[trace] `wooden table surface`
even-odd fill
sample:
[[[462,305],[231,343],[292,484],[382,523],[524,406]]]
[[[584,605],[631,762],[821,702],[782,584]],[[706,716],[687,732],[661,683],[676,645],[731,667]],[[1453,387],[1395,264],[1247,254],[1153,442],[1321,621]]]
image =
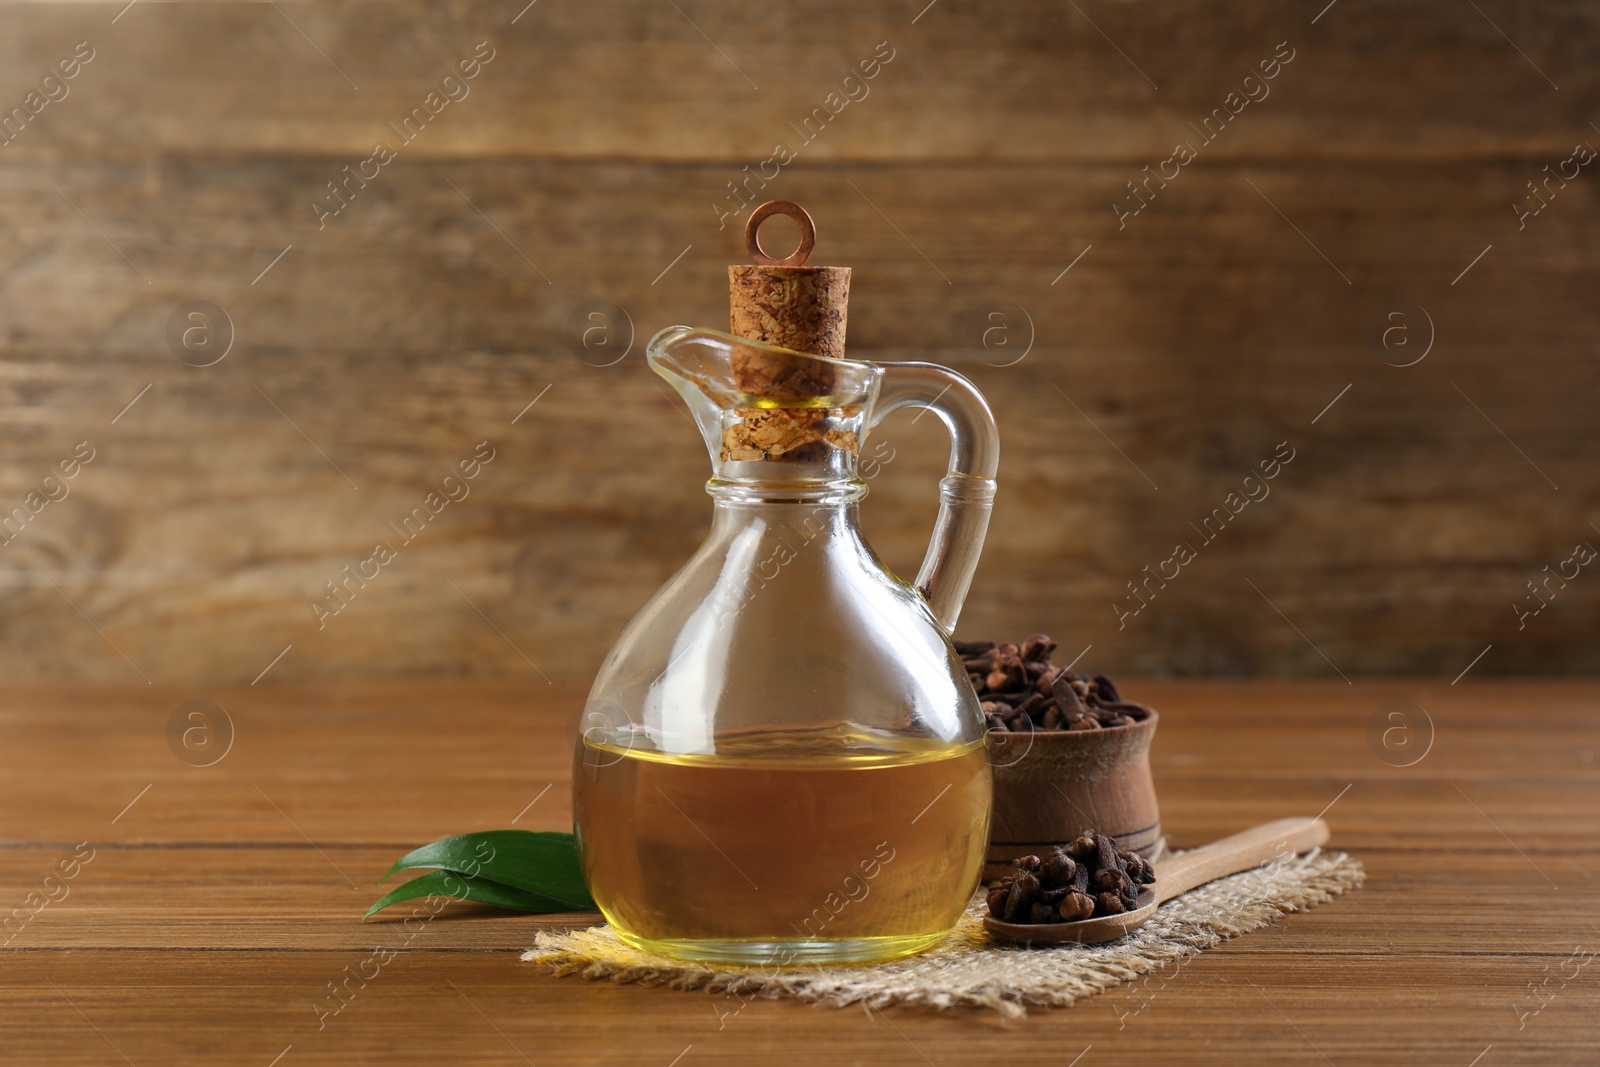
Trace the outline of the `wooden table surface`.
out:
[[[725,996],[555,978],[517,958],[539,928],[573,920],[505,915],[459,904],[409,934],[398,922],[359,924],[375,880],[402,849],[452,833],[500,827],[568,829],[568,747],[582,694],[538,685],[374,682],[193,692],[161,687],[12,686],[0,703],[0,902],[13,918],[0,937],[0,1062],[11,1064],[346,1064],[362,1062],[509,1064],[980,1063],[1383,1063],[1477,1065],[1596,1062],[1600,1052],[1600,796],[1600,683],[1440,682],[1288,683],[1153,682],[1123,686],[1163,710],[1153,758],[1166,827],[1175,846],[1195,845],[1262,820],[1327,811],[1335,845],[1359,856],[1369,872],[1366,888],[1201,955],[1173,975],[1009,1023],[986,1011],[832,1009],[782,1001],[741,1002]],[[168,743],[173,709],[196,697],[216,701],[234,726],[231,748],[211,767],[188,766]],[[328,987],[383,946],[404,947],[334,1016]],[[1393,701],[1414,704],[1411,727],[1381,741]]]

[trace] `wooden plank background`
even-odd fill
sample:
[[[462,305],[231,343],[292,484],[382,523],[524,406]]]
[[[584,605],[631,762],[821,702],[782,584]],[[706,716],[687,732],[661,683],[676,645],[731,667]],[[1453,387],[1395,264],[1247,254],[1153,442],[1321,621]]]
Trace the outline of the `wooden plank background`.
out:
[[[0,109],[20,105],[83,40],[94,56],[0,152],[0,511],[9,512],[84,440],[95,457],[0,553],[0,670],[6,677],[225,683],[404,674],[585,682],[622,625],[695,547],[709,520],[703,448],[640,356],[650,332],[676,322],[725,323],[725,264],[744,258],[725,192],[875,53],[894,57],[762,193],[804,202],[820,222],[819,260],[855,267],[850,349],[866,359],[936,359],[969,373],[991,399],[1004,435],[1001,498],[962,630],[975,635],[1046,629],[1093,668],[1154,674],[1580,673],[1596,669],[1600,578],[1583,571],[1520,628],[1514,606],[1582,541],[1600,544],[1595,487],[1597,176],[1586,166],[1519,228],[1513,205],[1584,142],[1592,144],[1600,11],[1585,3],[1192,3],[792,5],[560,3],[169,3],[8,5],[0,16]],[[871,542],[897,571],[914,570],[931,521],[943,447],[934,425],[902,418],[883,431],[895,453],[864,507]],[[320,631],[308,605],[484,440],[496,451],[471,490]],[[1120,628],[1112,605],[1200,521],[1286,440],[1295,461],[1143,611]],[[208,368],[177,359],[167,333],[179,305],[202,299],[225,309],[233,346]],[[494,55],[410,144],[392,132],[462,58]],[[312,204],[382,139],[398,157],[320,228]],[[1184,140],[1199,156],[1120,229],[1112,204]],[[1211,144],[1191,130],[1276,54],[1294,56]],[[609,346],[584,345],[591,311],[609,315]]]

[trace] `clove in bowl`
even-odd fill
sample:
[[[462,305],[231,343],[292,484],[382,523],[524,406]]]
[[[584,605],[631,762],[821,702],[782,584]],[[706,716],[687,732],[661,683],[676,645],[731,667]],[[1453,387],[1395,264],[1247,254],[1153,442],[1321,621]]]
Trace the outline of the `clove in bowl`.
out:
[[[1154,708],[1126,699],[1106,675],[1085,676],[1051,662],[1057,644],[1045,634],[1033,634],[1022,642],[958,641],[954,642],[989,720],[988,744],[994,775],[994,806],[984,878],[991,881],[1009,875],[1015,858],[1029,855],[1048,856],[1054,847],[1069,845],[1091,828],[1110,834],[1118,848],[1151,858],[1161,837],[1159,810],[1148,755],[1159,717]]]

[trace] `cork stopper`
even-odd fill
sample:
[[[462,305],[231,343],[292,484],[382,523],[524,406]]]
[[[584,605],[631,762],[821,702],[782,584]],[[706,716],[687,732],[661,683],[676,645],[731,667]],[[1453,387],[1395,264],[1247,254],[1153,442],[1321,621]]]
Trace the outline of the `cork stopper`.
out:
[[[805,266],[815,246],[815,226],[806,210],[788,201],[771,201],[755,209],[746,225],[746,245],[754,264],[729,266],[730,304],[730,331],[733,335],[800,352],[835,358],[844,358],[851,270],[847,267]],[[800,361],[753,349],[736,351],[732,365],[737,389],[780,402],[807,401],[830,394],[833,384],[831,367],[816,361]],[[762,223],[776,213],[792,216],[802,228],[799,248],[781,260],[769,256],[761,246],[758,232]]]
[[[844,355],[851,268],[805,265],[815,246],[815,225],[806,210],[788,201],[770,201],[753,211],[745,229],[746,245],[754,264],[729,266],[731,334],[800,353],[842,359]],[[731,369],[737,390],[772,403],[771,407],[739,409],[740,421],[724,430],[723,459],[810,462],[825,461],[831,449],[854,453],[859,447],[858,435],[839,421],[854,414],[816,404],[837,392],[838,368],[826,363],[753,348],[737,348],[731,355]],[[760,246],[759,226],[773,214],[789,214],[801,227],[801,241],[794,253],[775,260]]]

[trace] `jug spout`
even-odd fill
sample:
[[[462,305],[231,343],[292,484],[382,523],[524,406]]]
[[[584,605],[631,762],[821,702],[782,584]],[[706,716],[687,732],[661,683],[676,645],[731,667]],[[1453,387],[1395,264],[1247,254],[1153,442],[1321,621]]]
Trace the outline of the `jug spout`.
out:
[[[647,362],[684,397],[705,439],[718,479],[775,481],[853,478],[860,447],[884,371],[877,364],[802,353],[709,330],[677,326],[659,332],[647,346]]]

